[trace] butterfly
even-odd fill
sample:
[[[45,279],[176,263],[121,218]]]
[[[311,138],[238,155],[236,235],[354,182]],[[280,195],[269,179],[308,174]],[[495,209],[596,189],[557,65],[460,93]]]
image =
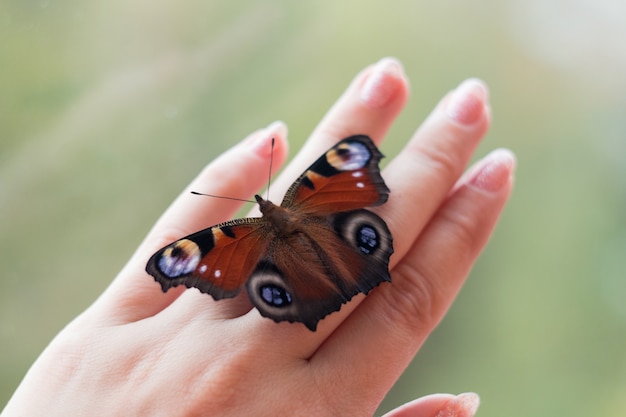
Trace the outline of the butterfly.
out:
[[[234,297],[245,287],[249,299],[262,315],[276,321],[300,322],[314,332],[319,321],[359,293],[367,293],[382,282],[391,281],[388,266],[393,249],[392,236],[383,218],[364,208],[381,205],[387,201],[390,191],[381,176],[378,164],[383,155],[367,135],[355,135],[341,140],[315,161],[289,188],[280,206],[255,195],[262,217],[237,219],[218,224],[177,240],[156,252],[148,261],[146,270],[161,286],[163,291],[179,285],[194,287],[218,300]]]

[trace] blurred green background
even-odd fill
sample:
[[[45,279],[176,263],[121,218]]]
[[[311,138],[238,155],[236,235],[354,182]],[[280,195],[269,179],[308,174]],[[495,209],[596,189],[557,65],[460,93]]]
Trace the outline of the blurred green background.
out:
[[[0,406],[5,403],[35,358],[58,331],[97,297],[119,270],[160,213],[205,164],[253,130],[280,118],[289,125],[292,150],[296,149],[358,70],[386,55],[400,58],[411,80],[412,97],[381,149],[391,158],[443,94],[471,75],[481,77],[490,84],[494,124],[478,155],[496,147],[511,147],[519,157],[516,192],[494,237],[452,309],[382,405],[380,413],[410,399],[433,392],[477,391],[482,397],[481,416],[622,416],[626,415],[626,3],[619,0],[351,1],[347,2],[118,0],[106,1],[1,0],[0,15]]]

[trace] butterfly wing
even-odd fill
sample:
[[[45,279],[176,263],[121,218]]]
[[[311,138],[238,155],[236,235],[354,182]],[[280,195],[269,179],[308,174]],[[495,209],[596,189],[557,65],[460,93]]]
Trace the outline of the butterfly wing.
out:
[[[319,215],[381,205],[388,200],[389,191],[380,174],[378,163],[383,156],[369,137],[364,135],[354,135],[339,142],[320,157],[295,181],[289,189],[281,205],[303,212]]]
[[[301,230],[287,238],[273,240],[252,273],[246,284],[247,291],[250,299],[263,316],[269,317],[276,321],[303,322],[312,332],[316,329],[318,321],[338,309],[355,295],[361,292],[365,294],[383,281],[390,281],[388,269],[389,258],[393,251],[391,235],[384,221],[372,212],[365,210],[356,210],[325,217],[310,218]]]
[[[267,241],[263,237],[263,222],[261,218],[242,218],[220,224],[187,236],[168,245],[156,252],[147,263],[146,271],[161,285],[164,292],[168,289],[180,285],[184,285],[189,288],[196,287],[202,292],[210,294],[214,299],[231,298],[238,294],[246,280],[250,276],[267,245]]]

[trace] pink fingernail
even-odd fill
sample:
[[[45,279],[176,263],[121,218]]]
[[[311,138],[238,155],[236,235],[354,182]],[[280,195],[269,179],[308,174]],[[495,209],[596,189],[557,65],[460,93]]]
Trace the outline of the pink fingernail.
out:
[[[495,192],[501,189],[510,179],[516,166],[516,159],[514,154],[508,149],[497,149],[487,155],[478,167],[476,172],[472,176],[469,182],[473,185],[486,191]]]
[[[360,93],[360,99],[364,104],[373,109],[383,108],[388,103],[398,88],[398,83],[391,79],[404,78],[404,72],[401,64],[395,58],[382,58],[375,66],[365,82]]]
[[[488,90],[485,84],[481,81],[477,79],[468,79],[460,84],[453,93],[447,105],[447,113],[449,117],[461,124],[470,125],[478,121],[484,112],[485,105],[488,99]]]
[[[475,393],[464,393],[457,396],[448,402],[445,407],[436,414],[436,417],[473,417],[476,413],[480,404],[480,397]]]
[[[269,157],[272,151],[271,142],[272,138],[283,137],[287,137],[287,127],[283,121],[275,121],[263,129],[255,133],[245,145],[249,146],[252,151],[263,157]]]
[[[480,405],[480,397],[475,393],[464,393],[457,396],[456,399],[464,410],[465,412],[464,416],[461,414],[459,417],[473,417],[476,413]]]

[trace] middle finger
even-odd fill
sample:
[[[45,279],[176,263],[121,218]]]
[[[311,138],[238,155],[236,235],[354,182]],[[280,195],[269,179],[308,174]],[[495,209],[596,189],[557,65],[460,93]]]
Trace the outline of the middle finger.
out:
[[[293,181],[325,151],[342,139],[355,134],[364,134],[369,136],[379,145],[406,102],[408,95],[408,82],[401,64],[393,58],[384,58],[374,65],[367,68],[357,75],[345,92],[327,113],[298,153],[285,169],[281,176],[272,184],[272,194],[275,196],[284,194]]]

